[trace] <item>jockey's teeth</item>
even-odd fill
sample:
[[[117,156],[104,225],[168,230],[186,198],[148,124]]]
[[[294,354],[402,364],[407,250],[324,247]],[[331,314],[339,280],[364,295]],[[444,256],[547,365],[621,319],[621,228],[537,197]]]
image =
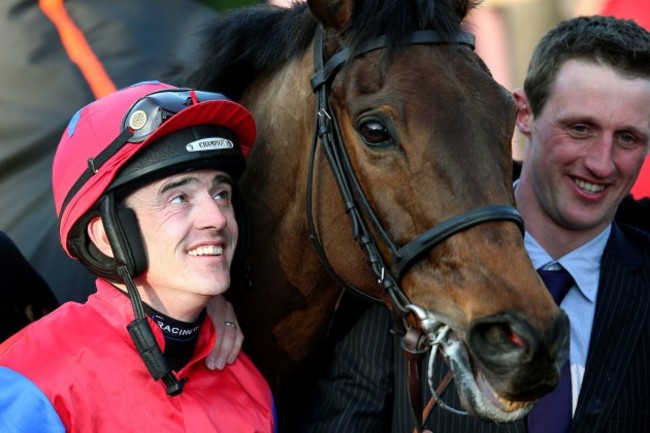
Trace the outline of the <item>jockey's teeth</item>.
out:
[[[591,183],[589,183],[579,179],[576,179],[575,182],[580,188],[593,193],[602,191],[605,187],[602,185],[598,185]]]
[[[222,254],[223,250],[224,249],[220,246],[203,246],[191,251],[189,251],[189,255],[194,256],[202,256],[206,255],[219,256]]]

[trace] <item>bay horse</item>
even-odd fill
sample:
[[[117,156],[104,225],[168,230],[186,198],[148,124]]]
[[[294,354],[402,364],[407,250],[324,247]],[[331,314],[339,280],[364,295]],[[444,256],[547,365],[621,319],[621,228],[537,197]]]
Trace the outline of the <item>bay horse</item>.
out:
[[[511,95],[495,81],[473,49],[473,36],[463,29],[463,20],[475,4],[469,0],[311,0],[288,9],[260,6],[236,10],[217,19],[205,33],[196,58],[176,82],[196,88],[219,91],[249,107],[257,122],[257,138],[240,186],[247,204],[252,276],[251,288],[234,290],[232,299],[246,335],[246,350],[281,398],[290,391],[280,385],[299,368],[319,343],[342,287],[383,302],[396,316],[406,335],[416,329],[423,337],[413,350],[434,346],[443,352],[452,368],[464,408],[472,415],[503,422],[523,417],[534,400],[551,390],[559,380],[558,366],[568,358],[568,323],[565,315],[557,308],[532,266],[523,245],[521,220],[513,205],[511,143],[516,109]]]

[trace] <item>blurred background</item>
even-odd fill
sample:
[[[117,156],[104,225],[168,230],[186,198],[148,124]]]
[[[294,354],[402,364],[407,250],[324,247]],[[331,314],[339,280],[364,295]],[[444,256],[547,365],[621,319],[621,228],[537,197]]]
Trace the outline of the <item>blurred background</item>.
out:
[[[650,30],[650,0],[484,0],[480,7],[473,12],[471,19],[477,39],[477,51],[490,67],[496,80],[510,90],[522,86],[529,58],[536,43],[546,31],[561,20],[575,16],[601,14],[633,19],[639,24]],[[513,142],[513,156],[519,160],[523,157],[524,138],[516,133]],[[638,186],[634,191],[635,196],[650,195],[650,177],[645,175],[646,167],[642,182],[649,185],[640,190]]]
[[[650,29],[650,0],[484,0],[470,15],[471,29],[477,38],[477,51],[489,66],[496,80],[509,90],[522,86],[529,58],[536,43],[548,29],[564,19],[581,15],[603,14],[632,19],[641,25]],[[238,7],[249,6],[259,2],[248,0],[213,0],[206,2],[216,9],[222,11]],[[513,156],[519,160],[523,157],[524,138],[516,134],[513,141]],[[271,0],[270,3],[282,6],[290,6],[291,2],[301,0]],[[643,192],[650,195],[650,186]],[[650,184],[650,176],[646,180]]]
[[[194,49],[193,37],[210,19],[231,9],[263,3],[255,0],[111,0],[1,0],[0,5],[0,160],[0,230],[9,235],[22,253],[54,291],[59,302],[71,300],[83,301],[94,288],[93,278],[79,264],[65,257],[58,240],[58,228],[50,184],[52,158],[61,135],[71,117],[78,108],[112,90],[142,80],[159,78],[171,59],[184,59]],[[650,28],[650,0],[485,0],[470,16],[470,30],[477,35],[477,51],[490,67],[496,80],[509,90],[522,86],[528,60],[534,46],[543,33],[562,19],[577,15],[604,14],[635,19],[641,25]],[[650,196],[650,164],[646,164],[633,191],[636,197]],[[513,157],[521,159],[525,140],[516,134],[513,140]],[[291,0],[272,0],[277,6],[288,6]]]

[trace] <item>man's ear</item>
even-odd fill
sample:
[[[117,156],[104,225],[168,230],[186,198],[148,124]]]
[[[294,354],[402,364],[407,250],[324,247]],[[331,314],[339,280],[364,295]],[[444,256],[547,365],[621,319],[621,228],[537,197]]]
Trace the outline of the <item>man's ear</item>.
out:
[[[522,88],[518,88],[513,91],[513,94],[517,107],[516,125],[518,130],[527,137],[530,138],[531,129],[532,125],[533,115],[527,96]]]
[[[98,250],[105,255],[112,258],[114,257],[104,227],[103,222],[100,216],[96,216],[88,223],[87,228],[88,235],[91,240]]]

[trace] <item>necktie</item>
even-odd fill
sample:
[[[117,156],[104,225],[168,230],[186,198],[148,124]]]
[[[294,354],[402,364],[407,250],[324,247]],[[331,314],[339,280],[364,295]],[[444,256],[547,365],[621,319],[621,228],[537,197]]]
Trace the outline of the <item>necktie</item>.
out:
[[[565,296],[574,283],[573,277],[563,268],[560,268],[556,270],[546,270],[540,269],[538,272],[557,305],[560,305]]]
[[[570,361],[562,367],[560,383],[556,389],[536,402],[528,417],[528,433],[569,433],[572,415],[572,391],[570,369]],[[574,285],[574,280],[564,268],[556,270],[538,270],[541,277],[558,306],[568,291]]]

